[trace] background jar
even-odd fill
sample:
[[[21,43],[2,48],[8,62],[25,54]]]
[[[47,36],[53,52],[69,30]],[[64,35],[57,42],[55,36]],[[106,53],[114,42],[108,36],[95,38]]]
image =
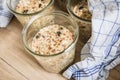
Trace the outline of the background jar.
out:
[[[25,25],[31,18],[32,17],[38,14],[42,14],[43,12],[43,15],[46,11],[48,13],[54,10],[54,0],[40,0],[43,1],[47,1],[48,4],[40,10],[33,12],[29,13],[25,13],[29,10],[31,9],[29,8],[23,11],[23,13],[16,11],[16,7],[21,0],[7,0],[7,5],[9,10],[15,15],[22,25],[22,26],[26,26]],[[36,0],[23,0],[26,2],[20,2],[25,5],[25,4],[29,3],[25,1],[31,1],[29,2],[34,1],[38,1]],[[32,6],[30,2],[29,6]],[[40,6],[39,4],[38,6]],[[34,4],[34,3],[33,2],[33,4]],[[20,7],[21,7],[21,6],[20,5]],[[33,8],[34,8],[34,7],[33,6]]]
[[[61,10],[67,12],[66,3],[67,5],[67,0],[55,0],[55,5]]]
[[[73,18],[77,21],[79,27],[80,33],[80,40],[84,43],[86,43],[90,37],[91,35],[91,16],[92,16],[88,9],[88,4],[87,0],[68,0],[67,3],[67,9],[69,13],[72,17]],[[83,9],[85,9],[86,11],[83,10],[82,13],[81,15],[80,13],[81,16],[76,15],[75,13],[75,8],[77,11],[76,12],[78,12]]]
[[[23,34],[23,42],[26,50],[36,59],[45,70],[49,72],[58,73],[60,72],[72,63],[74,59],[75,55],[75,48],[77,40],[78,40],[79,32],[78,28],[77,23],[72,20],[68,14],[61,12],[53,12],[51,13],[42,15],[38,15],[31,19],[28,24],[24,27],[22,32]],[[64,50],[63,51],[56,54],[48,55],[37,54],[36,52],[32,51],[31,47],[30,46],[33,38],[38,31],[46,26],[52,25],[54,24],[58,24],[63,26],[70,30],[74,36],[73,42]]]

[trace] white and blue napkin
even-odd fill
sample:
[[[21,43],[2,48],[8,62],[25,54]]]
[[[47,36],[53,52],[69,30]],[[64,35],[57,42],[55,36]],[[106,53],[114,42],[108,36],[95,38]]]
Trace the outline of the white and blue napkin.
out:
[[[81,61],[74,64],[67,69],[62,75],[69,79],[72,77],[76,79],[74,80],[107,80],[107,79],[109,75],[109,70],[113,68],[120,63],[120,0],[88,0],[89,4],[89,8],[92,14],[92,35],[88,42],[86,44],[83,48],[81,52],[81,56],[82,60]]]
[[[0,0],[0,28],[2,28],[7,27],[7,26],[12,18],[13,15],[10,13],[8,9],[6,4],[6,0]]]

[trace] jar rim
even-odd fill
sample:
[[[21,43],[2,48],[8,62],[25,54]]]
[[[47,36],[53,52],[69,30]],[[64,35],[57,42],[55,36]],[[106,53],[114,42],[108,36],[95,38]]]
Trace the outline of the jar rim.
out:
[[[89,20],[79,17],[75,14],[74,13],[72,9],[71,8],[71,0],[68,0],[67,3],[67,8],[68,12],[78,20],[80,20],[87,23],[91,24],[91,20]]]
[[[73,21],[69,15],[69,14],[66,13],[61,11],[53,11],[53,12],[45,14],[42,15],[42,16],[38,15],[34,16],[24,27],[22,31],[22,39],[24,46],[27,50],[28,51],[31,53],[36,55],[45,57],[54,56],[61,54],[68,51],[72,48],[73,48],[77,41],[79,36],[79,31],[77,23]],[[75,27],[75,33],[73,42],[64,50],[58,53],[48,55],[38,54],[32,51],[31,48],[28,47],[27,42],[25,39],[26,35],[28,29],[32,23],[33,22],[39,18],[43,17],[43,16],[47,16],[48,15],[59,15],[64,17],[69,20],[72,24],[72,25],[76,26]],[[69,16],[69,17],[68,18],[68,16]],[[74,23],[74,24],[73,24],[73,23]]]
[[[26,14],[20,13],[16,11],[9,6],[11,0],[7,0],[6,2],[7,6],[10,11],[10,12],[20,15],[24,16],[33,15],[40,13],[49,7],[54,3],[54,0],[50,0],[50,2],[41,10],[37,11],[33,13],[28,13]]]

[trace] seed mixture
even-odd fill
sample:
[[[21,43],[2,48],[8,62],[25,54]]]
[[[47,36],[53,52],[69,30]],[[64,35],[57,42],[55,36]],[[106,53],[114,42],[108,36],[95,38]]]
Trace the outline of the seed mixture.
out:
[[[83,0],[84,1],[82,1],[76,5],[73,9],[74,14],[75,14],[79,17],[84,19],[91,20],[91,16],[92,16],[88,9],[87,2]]]
[[[26,14],[30,13],[34,13],[41,10],[46,6],[49,4],[50,0],[20,0],[17,5],[16,7],[16,11],[20,13]]]
[[[65,27],[60,25],[54,24],[55,25],[50,25],[39,30],[37,34],[35,35],[32,41],[32,43],[31,47],[33,51],[39,54],[46,55],[56,54],[63,51],[64,50],[73,42],[74,35],[66,28]]]

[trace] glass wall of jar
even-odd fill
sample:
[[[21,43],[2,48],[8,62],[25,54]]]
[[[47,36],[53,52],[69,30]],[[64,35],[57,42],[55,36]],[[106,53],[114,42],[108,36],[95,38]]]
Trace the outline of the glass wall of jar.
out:
[[[91,16],[92,16],[90,12],[89,13],[88,4],[87,0],[68,0],[67,3],[67,9],[69,13],[72,17],[73,18],[77,21],[79,27],[80,33],[80,38],[83,43],[86,43],[90,37],[91,35]]]
[[[9,10],[15,15],[22,25],[23,27],[31,18],[32,17],[38,14],[42,14],[43,12],[47,12],[47,13],[52,11],[53,9],[54,11],[54,0],[7,0],[7,5]]]
[[[61,10],[67,12],[66,3],[67,5],[67,0],[55,0],[55,5]]]
[[[58,73],[60,72],[67,67],[73,62],[75,55],[75,48],[77,40],[78,40],[79,32],[78,28],[77,23],[72,20],[69,15],[63,12],[60,12],[56,11],[58,12],[53,12],[48,14],[38,15],[31,19],[28,24],[24,27],[22,32],[23,36],[23,41],[25,48],[40,64],[45,70],[49,72]]]

